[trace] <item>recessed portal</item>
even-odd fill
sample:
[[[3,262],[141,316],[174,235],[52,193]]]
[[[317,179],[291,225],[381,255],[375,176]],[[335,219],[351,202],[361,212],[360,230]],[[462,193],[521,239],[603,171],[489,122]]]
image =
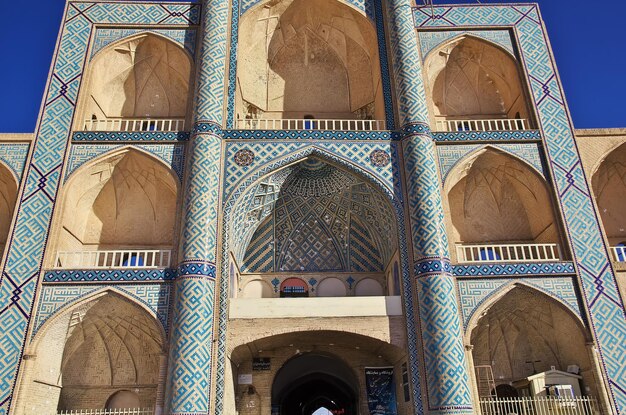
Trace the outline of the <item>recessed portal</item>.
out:
[[[287,362],[276,375],[272,388],[272,415],[288,415],[296,414],[301,415],[340,414],[351,415],[357,413],[357,380],[349,367],[341,360],[333,356],[312,353],[308,353],[294,358]]]

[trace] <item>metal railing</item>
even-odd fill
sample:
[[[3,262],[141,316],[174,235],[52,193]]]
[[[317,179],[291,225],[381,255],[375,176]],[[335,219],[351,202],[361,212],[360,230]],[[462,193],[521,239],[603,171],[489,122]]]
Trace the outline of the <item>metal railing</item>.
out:
[[[357,131],[380,131],[386,129],[386,124],[384,120],[364,120],[354,119],[350,120],[340,119],[239,119],[237,121],[237,128],[245,130],[334,130]]]
[[[126,268],[168,268],[171,264],[172,250],[98,250],[96,251],[58,251],[54,267],[56,269],[103,269]]]
[[[572,397],[550,396],[537,396],[533,397],[505,398],[480,398],[480,404],[482,415],[590,415],[599,415],[600,413],[597,401],[592,397]]]
[[[528,121],[525,119],[447,119],[445,120],[436,120],[436,131],[443,132],[481,131],[500,131],[523,130],[528,130]]]
[[[615,262],[626,262],[626,246],[611,246],[610,249],[612,253]]]
[[[461,263],[464,262],[517,262],[558,261],[560,258],[560,250],[558,244],[482,244],[471,245],[459,244],[457,247],[457,261]]]
[[[148,408],[127,408],[123,409],[87,409],[67,410],[59,411],[56,415],[154,415],[154,409]]]
[[[84,131],[114,131],[135,132],[146,131],[144,132],[157,131],[184,131],[185,125],[185,119],[181,118],[167,119],[139,119],[119,118],[117,119],[106,119],[96,120],[88,119],[84,121]]]

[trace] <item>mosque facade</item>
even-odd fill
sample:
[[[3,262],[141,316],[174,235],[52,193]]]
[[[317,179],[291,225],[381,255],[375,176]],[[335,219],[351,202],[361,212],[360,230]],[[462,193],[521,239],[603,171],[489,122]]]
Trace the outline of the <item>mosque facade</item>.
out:
[[[0,290],[0,414],[334,415],[626,414],[626,322],[623,298],[626,293],[626,129],[574,130],[539,7],[533,3],[424,5],[402,0],[206,0],[201,2],[68,0],[34,134],[0,134],[0,241],[3,251]]]

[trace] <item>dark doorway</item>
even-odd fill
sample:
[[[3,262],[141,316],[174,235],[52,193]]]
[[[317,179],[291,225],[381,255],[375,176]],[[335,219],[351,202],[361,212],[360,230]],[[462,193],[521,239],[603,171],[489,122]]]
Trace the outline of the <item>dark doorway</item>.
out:
[[[353,372],[344,362],[332,356],[312,353],[308,353],[296,357],[290,360],[280,369],[275,378],[272,389],[272,415],[312,415],[322,408],[334,415],[356,415],[358,406],[356,380]]]

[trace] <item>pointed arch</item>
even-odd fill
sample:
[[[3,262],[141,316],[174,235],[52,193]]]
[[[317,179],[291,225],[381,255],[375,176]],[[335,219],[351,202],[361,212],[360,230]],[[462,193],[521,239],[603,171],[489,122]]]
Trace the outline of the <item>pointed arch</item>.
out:
[[[266,216],[260,217],[252,221],[247,216],[248,206],[243,205],[252,203],[257,186],[262,180],[282,172],[287,172],[279,179],[284,181],[289,174],[289,169],[306,159],[313,157],[326,163],[344,170],[367,183],[372,184],[376,191],[381,193],[383,199],[395,213],[393,220],[395,229],[400,229],[397,219],[402,217],[402,207],[399,201],[391,191],[386,183],[351,160],[337,155],[317,146],[308,146],[297,151],[277,159],[271,163],[267,163],[252,171],[242,178],[231,193],[226,198],[224,204],[224,214],[226,245],[235,241],[240,247],[247,246],[251,239],[258,224],[262,223]],[[245,224],[250,227],[246,229],[240,225],[235,228],[234,223]],[[238,259],[243,254],[236,249],[235,254]],[[268,212],[272,209],[263,209]],[[233,232],[238,232],[235,236]],[[233,250],[232,246],[228,249]]]
[[[142,149],[132,146],[122,146],[99,156],[81,166],[69,176],[63,187],[60,206],[55,222],[57,229],[55,233],[55,251],[80,251],[98,249],[105,247],[116,249],[123,247],[161,247],[168,250],[173,244],[179,202],[180,182],[177,175],[165,161]]]
[[[626,210],[626,143],[619,143],[611,148],[596,164],[590,179],[592,190],[599,212],[605,234],[611,246],[622,246],[626,241],[626,233],[624,223],[624,218]],[[620,250],[615,253],[615,260],[624,260]]]
[[[112,286],[108,286],[93,290],[68,302],[47,317],[34,332],[32,339],[29,345],[29,349],[37,349],[41,340],[56,322],[58,320],[68,316],[77,309],[86,304],[96,300],[105,295],[116,295],[126,300],[131,302],[142,309],[153,318],[155,323],[159,328],[159,332],[165,348],[167,345],[165,340],[167,339],[166,329],[155,311],[146,303],[141,299],[124,290]]]
[[[126,119],[187,119],[191,101],[194,60],[185,48],[167,37],[155,32],[145,31],[116,41],[100,50],[91,60],[86,72],[86,77],[79,100],[78,114],[83,114],[76,119],[76,127],[81,129],[94,121],[116,121]],[[109,122],[90,127],[98,130],[111,128]],[[135,129],[141,130],[145,127],[140,123]],[[124,130],[132,130],[129,126]]]
[[[247,8],[241,16],[238,32],[238,59],[247,65],[239,65],[236,87],[236,111],[240,119],[258,118],[279,119],[302,119],[308,116],[325,119],[332,118],[355,119],[360,116],[384,119],[382,84],[376,27],[363,11],[348,2],[337,0],[290,1],[279,3],[264,2],[253,6],[243,5]],[[265,79],[264,88],[258,86],[258,79]],[[259,32],[266,35],[259,37]]]
[[[552,293],[545,289],[536,285],[520,280],[514,280],[500,287],[487,295],[471,313],[467,321],[464,335],[466,344],[470,344],[470,339],[472,331],[476,326],[481,317],[494,305],[504,297],[511,291],[517,288],[522,288],[546,297],[558,304],[570,314],[577,322],[581,330],[588,336],[588,340],[591,340],[585,322],[579,312],[566,302]]]
[[[167,36],[161,33],[155,31],[147,30],[142,30],[142,31],[126,36],[120,38],[104,46],[95,53],[89,59],[90,63],[92,62],[97,58],[99,58],[102,53],[108,49],[117,47],[127,42],[135,40],[138,38],[144,37],[150,35],[172,43],[172,44],[177,46],[183,51],[187,54],[189,60],[193,65],[194,58],[190,51],[182,44]]]
[[[433,47],[431,49],[423,58],[424,63],[428,59],[432,57],[436,52],[440,51],[446,47],[459,42],[467,38],[473,39],[484,42],[492,46],[501,50],[502,52],[507,54],[513,60],[517,61],[517,57],[510,51],[498,43],[470,32],[464,32],[453,37],[445,40]]]
[[[534,166],[514,155],[495,147],[485,146],[467,155],[457,162],[448,174],[444,187],[450,211],[451,233],[451,240],[460,243],[511,242],[555,243],[559,241],[558,230],[552,194],[544,178]]]
[[[160,369],[167,349],[165,331],[155,312],[139,299],[115,287],[103,287],[69,302],[48,318],[29,345],[27,353],[33,356],[30,371],[21,392],[26,397],[44,394],[48,399],[34,402],[27,412],[35,411],[47,414],[59,410],[105,408],[107,397],[131,384],[140,389],[139,397],[142,407],[154,406]]]
[[[459,120],[513,118],[529,119],[530,115],[528,96],[519,63],[516,57],[503,47],[491,41],[469,33],[464,33],[440,44],[427,54],[424,61],[428,103],[435,120]]]
[[[450,190],[450,186],[452,186],[461,179],[457,177],[455,180],[456,175],[462,173],[464,168],[483,153],[486,151],[500,152],[520,162],[535,173],[545,181],[547,182],[544,172],[540,170],[528,160],[515,153],[497,145],[487,144],[479,145],[455,161],[444,173],[442,178],[444,193],[446,193]],[[453,184],[450,184],[451,180]]]

